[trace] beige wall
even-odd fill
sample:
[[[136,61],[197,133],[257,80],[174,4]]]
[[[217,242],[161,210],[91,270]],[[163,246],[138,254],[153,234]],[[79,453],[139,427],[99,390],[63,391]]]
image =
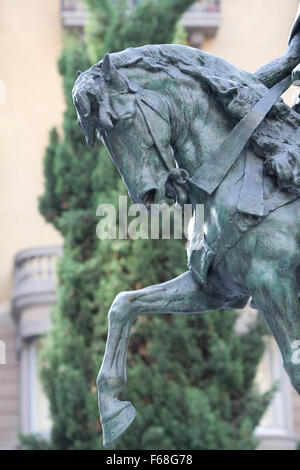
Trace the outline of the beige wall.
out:
[[[6,84],[6,104],[0,104],[0,245],[1,253],[0,276],[0,302],[9,298],[12,278],[13,257],[18,250],[34,246],[61,243],[60,237],[50,225],[46,224],[37,209],[37,198],[43,191],[42,163],[49,130],[54,125],[59,125],[62,119],[63,101],[61,81],[57,71],[56,62],[61,46],[60,0],[0,0],[0,55],[1,59],[0,78]]]

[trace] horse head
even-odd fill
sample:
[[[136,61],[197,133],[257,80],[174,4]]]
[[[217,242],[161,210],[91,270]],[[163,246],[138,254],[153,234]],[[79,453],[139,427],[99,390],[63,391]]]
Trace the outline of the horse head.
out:
[[[95,142],[95,136],[105,144],[113,161],[124,181],[132,201],[136,203],[142,203],[146,205],[167,203],[170,198],[180,203],[186,200],[183,189],[170,179],[170,174],[174,174],[175,162],[171,145],[171,139],[172,129],[166,113],[154,110],[151,106],[147,106],[143,100],[143,91],[113,64],[108,53],[101,62],[84,72],[80,72],[73,89],[72,95],[77,114],[78,123],[84,133],[87,142],[92,148]],[[155,104],[155,95],[151,102]]]

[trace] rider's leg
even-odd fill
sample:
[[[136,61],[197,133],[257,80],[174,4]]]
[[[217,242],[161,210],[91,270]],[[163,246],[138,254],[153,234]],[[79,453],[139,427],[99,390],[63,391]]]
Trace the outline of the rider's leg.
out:
[[[97,382],[99,393],[99,404],[101,419],[104,435],[104,445],[108,446],[124,432],[134,418],[135,412],[130,402],[122,402],[117,399],[124,388],[126,380],[126,354],[131,326],[139,314],[148,313],[154,313],[189,314],[215,310],[223,307],[230,308],[231,304],[224,297],[207,293],[204,288],[194,281],[189,271],[168,282],[148,287],[140,290],[122,293],[117,296],[109,311],[109,331],[105,353],[101,369],[98,376]],[[238,307],[232,301],[232,306]]]

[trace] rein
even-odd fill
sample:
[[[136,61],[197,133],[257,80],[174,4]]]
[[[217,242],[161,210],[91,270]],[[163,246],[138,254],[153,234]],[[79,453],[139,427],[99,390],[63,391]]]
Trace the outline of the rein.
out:
[[[146,100],[144,96],[138,95],[136,100],[139,108],[145,120],[147,127],[152,138],[159,155],[162,163],[166,169],[169,175],[168,178],[172,182],[178,198],[180,199],[181,203],[187,202],[187,193],[184,187],[189,177],[188,171],[176,167],[174,161],[173,155],[171,153],[168,155],[153,131],[151,124],[151,115],[148,115],[147,108],[148,107],[154,111],[171,126],[168,118],[164,116],[162,112],[157,109],[154,105]],[[143,106],[146,105],[147,107]]]
[[[174,167],[174,163],[167,160],[166,160],[165,156],[165,151],[159,140],[156,138],[155,134],[152,129],[150,122],[150,116],[146,116],[148,114],[146,110],[143,106],[143,102],[153,110],[161,117],[170,125],[169,121],[165,119],[162,115],[152,104],[150,105],[145,99],[141,97],[137,97],[137,103],[140,110],[145,120],[147,127],[156,147],[162,162],[165,168],[170,172],[171,172]]]

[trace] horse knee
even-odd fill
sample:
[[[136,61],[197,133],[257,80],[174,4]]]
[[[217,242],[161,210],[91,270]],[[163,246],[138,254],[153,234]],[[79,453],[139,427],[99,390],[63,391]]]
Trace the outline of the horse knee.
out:
[[[130,292],[120,292],[116,297],[112,304],[108,314],[110,323],[116,323],[121,324],[128,321],[130,316],[131,306],[131,301]]]

